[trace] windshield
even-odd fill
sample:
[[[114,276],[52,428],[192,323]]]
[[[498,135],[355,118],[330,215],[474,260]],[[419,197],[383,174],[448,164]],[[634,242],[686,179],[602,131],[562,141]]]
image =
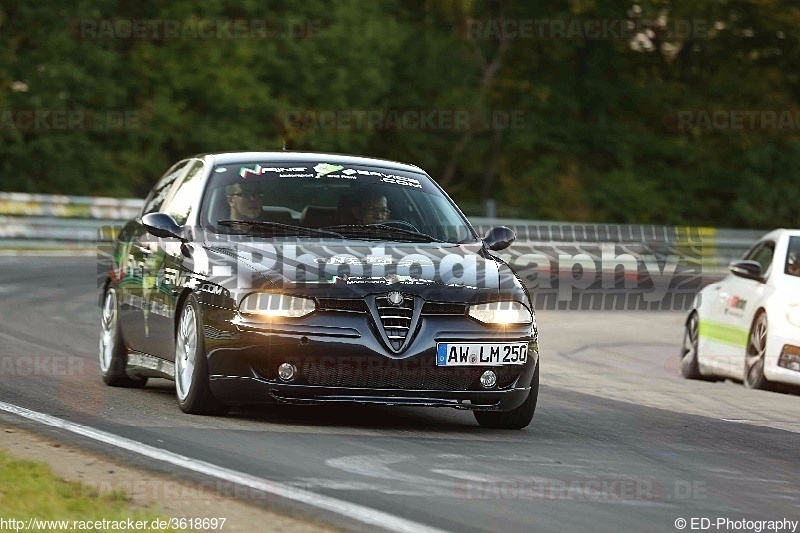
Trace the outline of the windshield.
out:
[[[425,174],[369,166],[337,164],[326,160],[303,162],[247,162],[215,166],[203,201],[202,224],[218,232],[275,237],[322,237],[413,242],[438,242],[461,243],[475,242],[475,236],[456,207]]]

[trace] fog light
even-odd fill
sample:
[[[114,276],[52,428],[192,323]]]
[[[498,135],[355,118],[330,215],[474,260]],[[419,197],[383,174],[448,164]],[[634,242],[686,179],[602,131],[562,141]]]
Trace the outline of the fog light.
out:
[[[287,363],[282,363],[278,368],[278,375],[281,380],[286,381],[291,381],[294,379],[296,372],[296,368],[293,364]]]
[[[487,370],[481,375],[480,379],[481,385],[485,388],[491,388],[495,386],[497,379],[496,373],[492,370]]]

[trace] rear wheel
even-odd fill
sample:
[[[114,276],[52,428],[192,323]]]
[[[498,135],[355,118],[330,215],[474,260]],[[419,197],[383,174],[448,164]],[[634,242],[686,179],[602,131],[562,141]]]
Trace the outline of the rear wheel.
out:
[[[210,388],[208,366],[205,352],[202,320],[197,300],[194,295],[189,295],[186,300],[181,310],[177,333],[175,359],[175,378],[177,399],[180,407],[184,412],[192,414],[222,414],[226,409],[213,395]]]
[[[764,374],[768,322],[766,313],[761,312],[756,318],[750,331],[745,358],[743,382],[745,387],[755,389],[770,389],[770,384]]]
[[[120,332],[117,293],[116,289],[111,287],[106,290],[101,319],[101,333],[99,341],[99,359],[102,378],[107,385],[121,387],[145,387],[148,378],[132,378],[126,374],[127,352]]]
[[[533,376],[529,393],[525,401],[518,407],[509,411],[474,411],[473,413],[479,425],[484,428],[501,429],[523,429],[529,425],[534,415],[538,399],[539,381],[539,363],[537,360],[537,365]]]

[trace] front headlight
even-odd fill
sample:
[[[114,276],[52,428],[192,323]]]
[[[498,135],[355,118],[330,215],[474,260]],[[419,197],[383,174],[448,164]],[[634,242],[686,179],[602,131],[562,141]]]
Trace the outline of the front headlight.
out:
[[[308,315],[316,310],[316,304],[314,300],[307,298],[290,296],[278,293],[252,293],[244,298],[240,304],[239,311],[244,315],[265,319],[267,320],[275,318],[298,318]]]
[[[469,316],[483,323],[504,325],[515,324],[528,324],[532,323],[532,316],[531,312],[526,306],[519,302],[513,301],[504,301],[485,304],[470,305],[469,310]]]
[[[800,327],[800,304],[788,304],[786,316],[789,323],[797,327]]]

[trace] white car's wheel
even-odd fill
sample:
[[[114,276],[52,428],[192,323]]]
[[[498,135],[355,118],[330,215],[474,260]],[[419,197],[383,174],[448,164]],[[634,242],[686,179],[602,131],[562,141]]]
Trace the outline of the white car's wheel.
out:
[[[192,414],[221,414],[225,409],[213,395],[210,389],[208,367],[205,351],[202,323],[198,302],[194,295],[189,295],[181,309],[177,332],[175,358],[174,362],[176,391],[177,399],[180,407],[184,412]]]
[[[755,319],[749,335],[745,357],[743,381],[745,387],[755,389],[770,389],[770,384],[764,375],[765,355],[766,355],[768,323],[766,312],[761,312]]]
[[[683,338],[683,343],[680,358],[679,372],[681,376],[687,379],[698,379],[702,377],[699,371],[698,352],[699,328],[699,318],[697,313],[693,311],[687,320],[685,327]]]
[[[111,287],[106,290],[101,318],[101,331],[98,350],[100,367],[102,378],[106,385],[124,387],[142,387],[146,385],[148,378],[133,378],[127,375],[126,371],[127,359],[127,352],[122,337],[119,325],[119,319],[117,291]]]

